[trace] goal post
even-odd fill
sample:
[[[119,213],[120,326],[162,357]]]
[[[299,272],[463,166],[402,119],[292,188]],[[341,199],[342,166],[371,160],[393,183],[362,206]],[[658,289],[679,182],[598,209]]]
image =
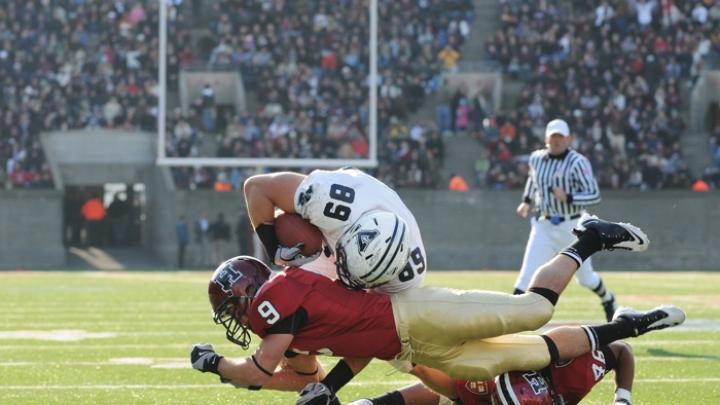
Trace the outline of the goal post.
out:
[[[369,66],[367,78],[368,94],[368,126],[366,130],[368,142],[368,157],[361,159],[283,158],[226,158],[204,157],[166,157],[167,110],[167,20],[168,16],[166,0],[157,0],[159,4],[159,53],[158,74],[157,151],[156,163],[161,166],[251,167],[314,168],[336,168],[346,166],[352,166],[364,168],[372,168],[378,166],[378,141],[377,88],[379,84],[377,67],[378,35],[378,5],[377,0],[370,0],[368,8],[369,22]]]

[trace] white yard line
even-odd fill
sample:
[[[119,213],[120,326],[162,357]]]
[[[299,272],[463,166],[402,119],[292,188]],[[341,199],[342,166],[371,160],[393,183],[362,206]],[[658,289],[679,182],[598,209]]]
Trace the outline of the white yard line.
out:
[[[189,388],[196,389],[200,388],[215,389],[224,387],[227,388],[234,388],[230,385],[226,384],[120,384],[116,385],[112,384],[84,384],[80,385],[0,385],[0,391],[5,390],[73,390],[77,389],[94,390],[114,390],[137,389],[182,389]],[[635,379],[635,383],[673,383],[720,382],[720,378],[648,378],[644,379]],[[408,384],[414,384],[418,380],[386,380],[382,381],[352,381],[347,385],[354,386],[400,386]],[[609,379],[606,383],[612,383]]]

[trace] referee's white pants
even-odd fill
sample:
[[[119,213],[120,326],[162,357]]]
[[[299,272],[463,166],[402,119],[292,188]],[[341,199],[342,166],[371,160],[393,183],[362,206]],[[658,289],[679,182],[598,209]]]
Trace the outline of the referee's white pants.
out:
[[[576,225],[579,219],[567,220],[555,225],[548,220],[532,218],[531,223],[531,230],[526,247],[520,272],[515,285],[517,289],[527,291],[531,280],[538,268],[547,262],[565,248],[574,243],[577,239],[572,230]],[[600,277],[593,269],[591,258],[588,258],[576,272],[576,278],[580,285],[590,289],[595,289],[600,283]]]

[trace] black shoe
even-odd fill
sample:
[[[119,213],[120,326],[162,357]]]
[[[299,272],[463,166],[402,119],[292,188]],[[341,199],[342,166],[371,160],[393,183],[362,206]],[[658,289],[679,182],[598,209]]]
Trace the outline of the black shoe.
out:
[[[600,238],[601,246],[602,250],[609,250],[620,249],[637,252],[643,251],[647,249],[650,242],[646,234],[640,228],[628,223],[619,223],[611,222],[600,219],[593,215],[584,214],[579,220],[577,225],[573,231],[578,237],[588,232],[595,232]]]
[[[647,312],[640,312],[630,308],[622,308],[618,309],[613,317],[613,321],[619,320],[629,322],[633,325],[636,337],[642,335],[650,331],[664,329],[682,324],[686,318],[686,314],[680,308],[670,305],[666,305],[657,307]]]
[[[605,301],[601,302],[604,311],[606,316],[606,320],[609,322],[611,321],[617,309],[617,306],[614,295],[611,294],[611,296],[610,300]]]

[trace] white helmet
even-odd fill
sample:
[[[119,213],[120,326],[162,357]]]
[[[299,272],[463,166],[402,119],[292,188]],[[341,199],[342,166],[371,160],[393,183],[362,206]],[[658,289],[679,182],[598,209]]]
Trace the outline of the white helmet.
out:
[[[339,280],[348,287],[356,289],[365,289],[374,288],[393,280],[406,265],[409,257],[409,234],[407,224],[399,217],[391,212],[381,211],[370,211],[361,215],[358,219],[338,240],[336,244],[336,269]]]

